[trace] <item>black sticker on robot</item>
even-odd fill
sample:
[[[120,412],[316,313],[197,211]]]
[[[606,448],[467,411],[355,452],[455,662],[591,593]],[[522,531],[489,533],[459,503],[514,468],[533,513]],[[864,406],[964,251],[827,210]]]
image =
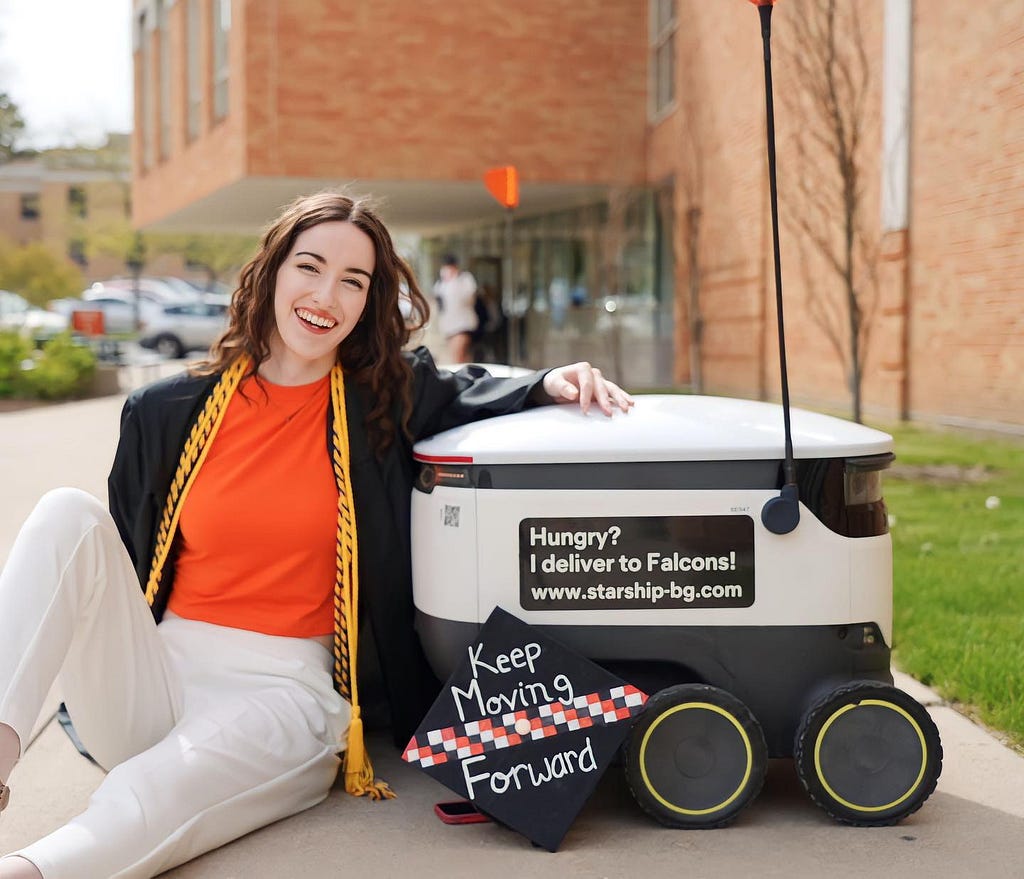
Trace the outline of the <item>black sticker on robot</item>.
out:
[[[703,516],[604,517],[586,518],[532,518],[521,520],[519,528],[520,603],[526,610],[583,610],[721,608],[750,607],[754,601],[754,523],[749,515],[709,515]]]

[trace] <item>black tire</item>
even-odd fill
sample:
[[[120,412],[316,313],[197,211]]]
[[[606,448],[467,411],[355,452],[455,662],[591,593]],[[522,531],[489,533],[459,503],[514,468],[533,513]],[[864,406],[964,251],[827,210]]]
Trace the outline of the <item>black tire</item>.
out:
[[[837,688],[816,701],[806,712],[795,735],[794,758],[799,778],[810,798],[837,822],[859,826],[893,825],[919,809],[935,788],[942,767],[942,748],[938,730],[924,707],[900,689],[875,681],[858,681]]]
[[[767,766],[767,750],[761,726],[742,702],[724,690],[701,684],[685,684],[664,689],[651,698],[630,733],[625,752],[625,775],[633,795],[643,810],[665,825],[683,828],[712,828],[726,825],[757,796],[763,784]]]
[[[170,334],[161,334],[154,340],[154,349],[162,356],[169,359],[181,359],[186,353],[183,345],[179,339],[175,336]]]

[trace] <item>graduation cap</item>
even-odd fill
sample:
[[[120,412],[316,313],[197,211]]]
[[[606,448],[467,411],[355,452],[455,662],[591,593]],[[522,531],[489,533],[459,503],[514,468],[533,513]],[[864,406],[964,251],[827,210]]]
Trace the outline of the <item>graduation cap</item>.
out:
[[[482,812],[516,830],[550,851],[555,851],[613,757],[647,699],[647,695],[500,608],[495,608],[404,751],[403,758],[472,802]]]

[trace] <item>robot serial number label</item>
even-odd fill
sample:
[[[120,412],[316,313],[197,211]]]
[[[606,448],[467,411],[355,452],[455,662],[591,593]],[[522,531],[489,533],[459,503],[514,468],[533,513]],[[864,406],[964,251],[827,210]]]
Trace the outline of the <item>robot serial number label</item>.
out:
[[[656,609],[746,607],[754,603],[754,523],[750,515],[530,518],[519,521],[520,604],[526,610]]]

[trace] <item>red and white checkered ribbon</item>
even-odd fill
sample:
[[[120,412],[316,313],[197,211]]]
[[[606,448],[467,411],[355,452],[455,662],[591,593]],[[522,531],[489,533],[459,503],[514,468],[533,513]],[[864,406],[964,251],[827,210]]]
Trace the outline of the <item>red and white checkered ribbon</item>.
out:
[[[484,718],[461,725],[432,730],[410,740],[403,754],[404,761],[427,767],[443,764],[450,759],[459,759],[553,736],[561,732],[572,731],[627,720],[638,713],[647,700],[647,695],[630,684],[575,697],[571,705],[555,702],[503,714],[496,718]],[[527,732],[524,721],[530,725]]]

